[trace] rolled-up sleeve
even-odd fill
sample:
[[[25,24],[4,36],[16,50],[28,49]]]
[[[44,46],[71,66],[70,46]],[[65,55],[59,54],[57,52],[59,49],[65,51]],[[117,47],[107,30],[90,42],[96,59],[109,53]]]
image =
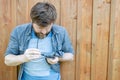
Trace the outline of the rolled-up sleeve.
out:
[[[17,33],[18,35],[16,27],[11,33],[9,43],[5,53],[5,55],[12,54],[17,55],[18,53],[18,38]]]
[[[62,45],[62,51],[65,53],[70,53],[74,54],[74,51],[71,40],[70,39],[67,31],[65,29],[64,31],[64,39]]]

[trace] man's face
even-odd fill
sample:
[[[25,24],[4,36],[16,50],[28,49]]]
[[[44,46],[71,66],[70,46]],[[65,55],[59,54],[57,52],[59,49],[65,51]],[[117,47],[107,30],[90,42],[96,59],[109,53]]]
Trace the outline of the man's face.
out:
[[[38,26],[37,24],[33,23],[33,27],[35,32],[38,37],[42,39],[46,37],[47,35],[51,30],[52,26],[52,24],[51,24],[46,27]]]

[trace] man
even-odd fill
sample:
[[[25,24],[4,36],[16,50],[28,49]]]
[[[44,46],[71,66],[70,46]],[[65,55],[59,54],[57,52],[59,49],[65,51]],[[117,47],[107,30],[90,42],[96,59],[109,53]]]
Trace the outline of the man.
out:
[[[20,65],[20,69],[19,73],[18,80],[60,80],[60,69],[59,71],[60,62],[69,61],[73,60],[73,48],[67,32],[63,27],[54,24],[54,23],[57,17],[56,9],[55,8],[52,4],[45,2],[39,2],[33,6],[31,10],[30,15],[32,22],[33,23],[29,23],[17,26],[12,32],[11,35],[10,39],[5,55],[5,64],[9,66],[16,66]]]

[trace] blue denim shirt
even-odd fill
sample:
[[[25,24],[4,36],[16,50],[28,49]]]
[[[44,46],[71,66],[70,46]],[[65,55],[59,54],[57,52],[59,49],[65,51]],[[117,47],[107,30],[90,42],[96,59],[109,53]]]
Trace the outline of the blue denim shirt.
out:
[[[32,27],[32,23],[26,23],[28,24],[19,25],[12,31],[10,39],[5,55],[11,54],[18,55],[23,54],[24,52],[28,47],[29,40],[31,39]],[[53,34],[52,39],[52,44],[53,50],[54,52],[58,52],[59,51],[63,53],[61,54],[67,53],[71,53],[73,54],[74,52],[70,39],[67,32],[64,27],[54,24],[55,25],[53,25],[51,30]],[[51,68],[57,72],[60,72],[60,66],[59,64],[61,63],[56,63],[58,64],[51,65]],[[18,80],[21,80],[21,75],[22,77],[24,63],[20,65],[20,68]]]

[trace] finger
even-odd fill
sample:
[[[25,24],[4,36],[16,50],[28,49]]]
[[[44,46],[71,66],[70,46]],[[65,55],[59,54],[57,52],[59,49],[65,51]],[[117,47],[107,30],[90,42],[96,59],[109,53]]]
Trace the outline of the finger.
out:
[[[38,50],[40,49],[34,48],[28,48],[28,50]]]
[[[29,55],[40,55],[40,52],[32,51],[27,53],[31,54]]]
[[[54,57],[56,58],[49,58],[54,62],[58,61],[58,57]]]
[[[58,62],[58,58],[55,57],[54,59],[50,58],[48,58],[49,62],[55,64]]]
[[[42,53],[39,51],[27,51],[26,54],[35,55],[40,55]]]
[[[29,55],[28,57],[31,61],[31,59],[35,59],[40,58],[40,55]]]
[[[25,51],[36,51],[40,52],[40,50],[35,48],[30,48]]]

